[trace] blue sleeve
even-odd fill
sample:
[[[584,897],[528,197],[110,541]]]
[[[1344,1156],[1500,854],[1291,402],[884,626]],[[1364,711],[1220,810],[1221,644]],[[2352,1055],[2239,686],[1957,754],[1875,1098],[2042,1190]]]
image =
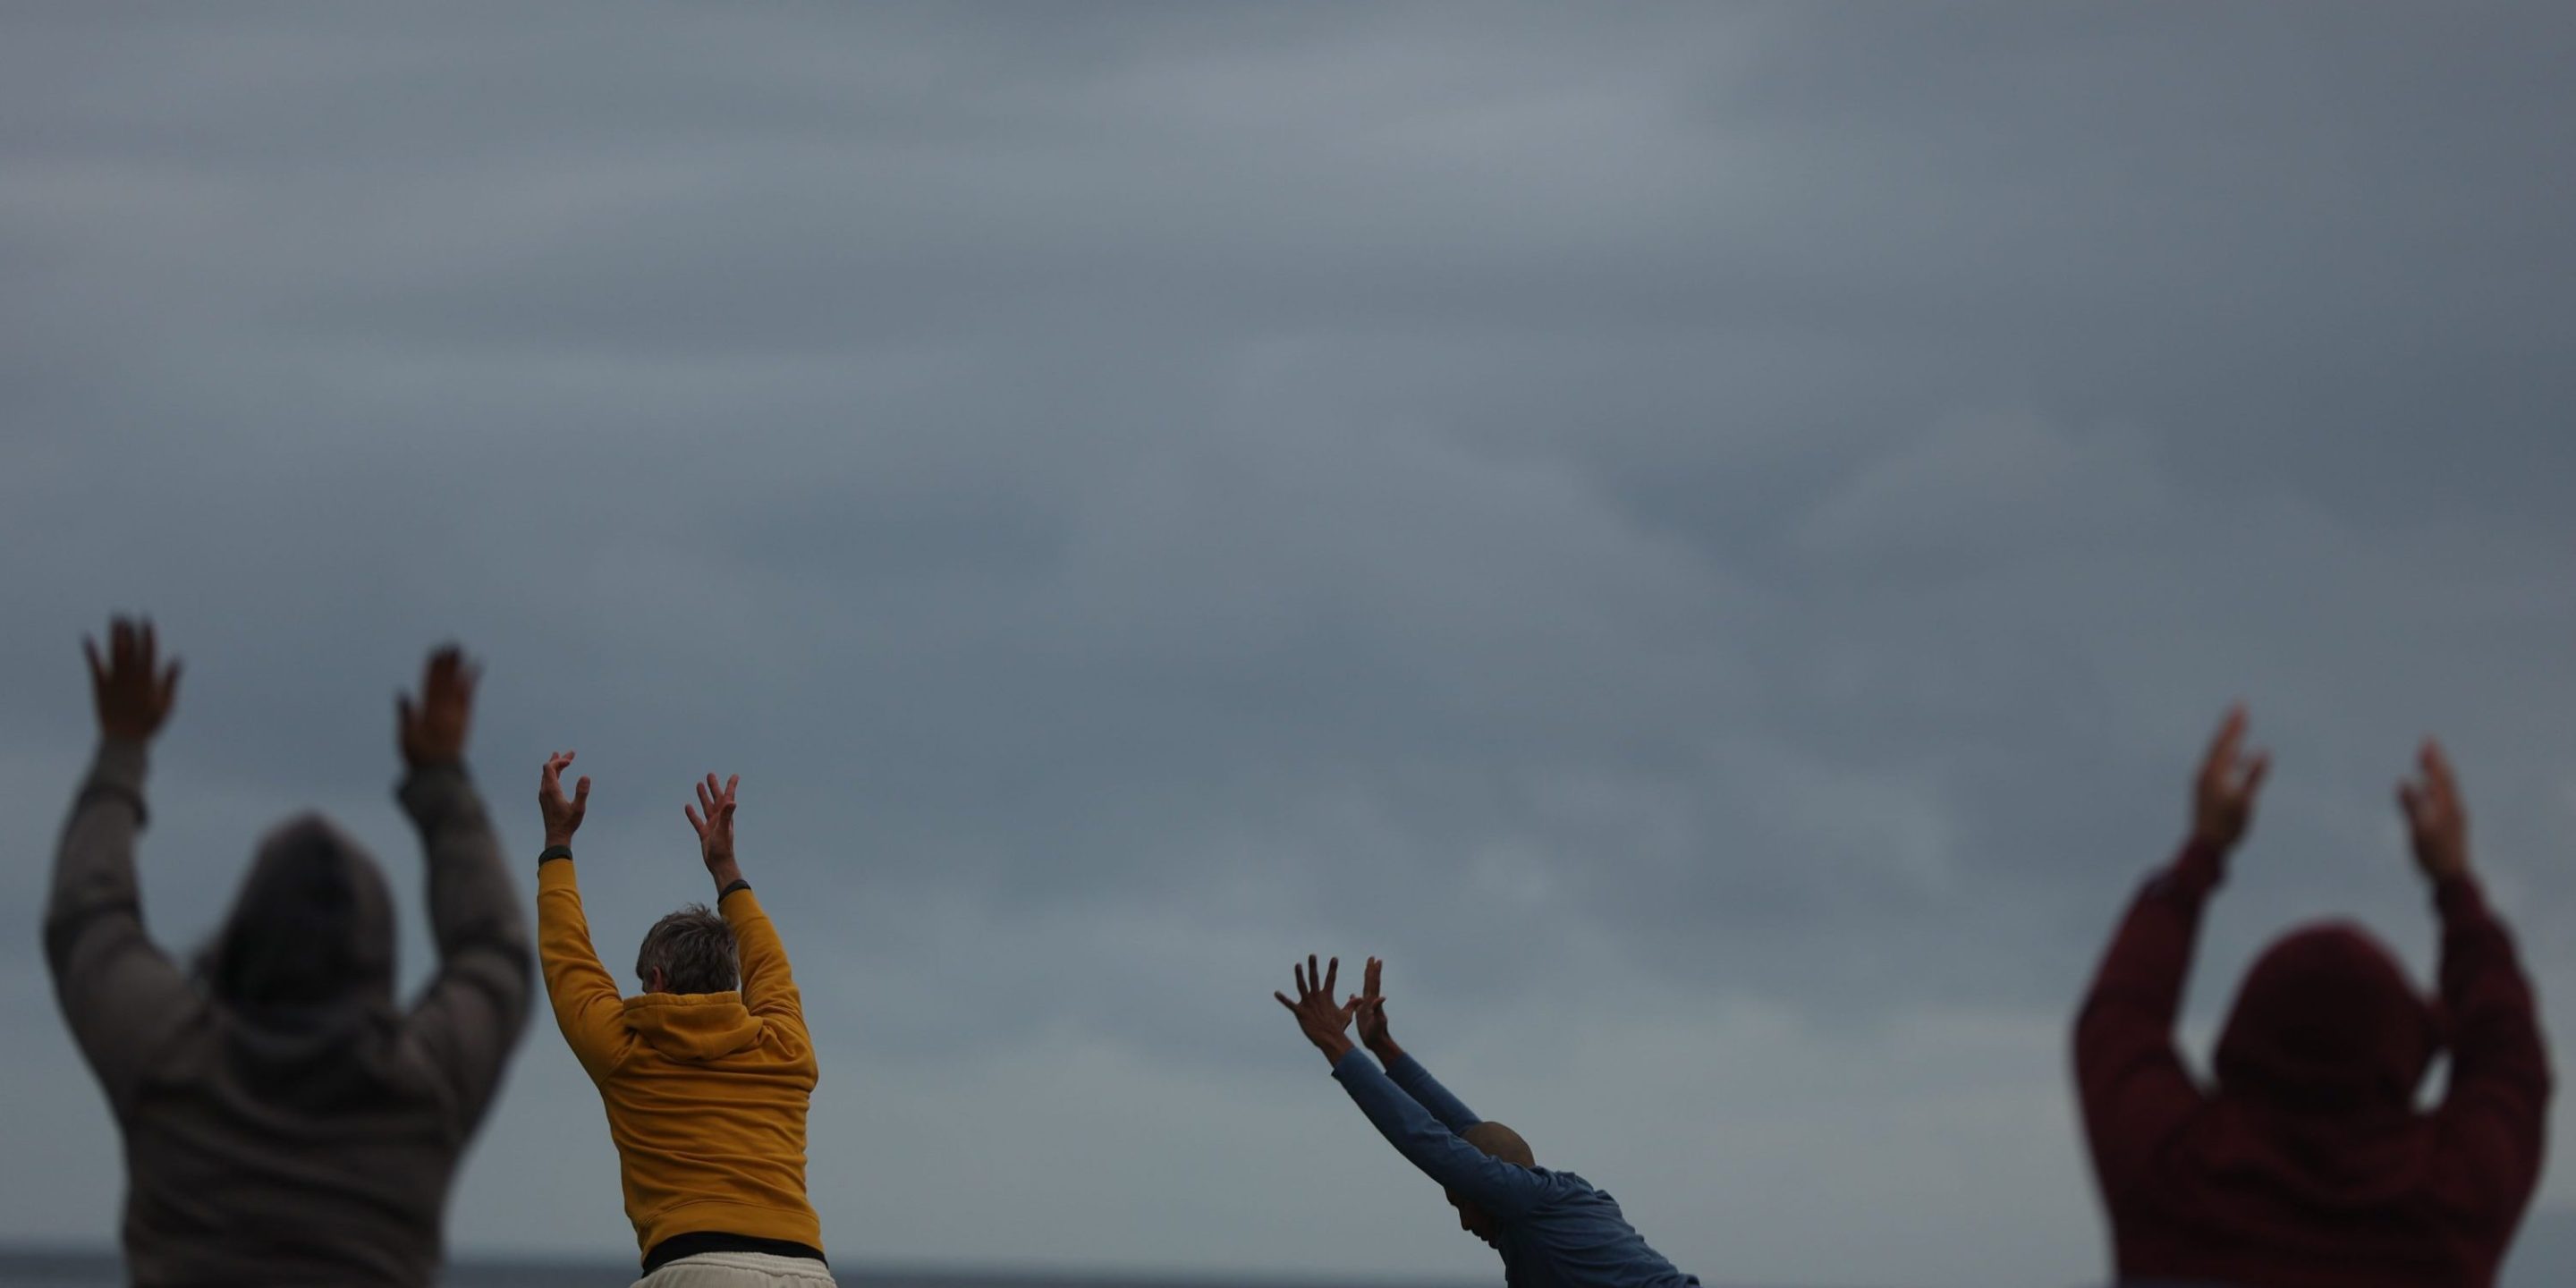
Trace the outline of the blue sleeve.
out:
[[[1488,1156],[1460,1138],[1375,1066],[1366,1053],[1355,1048],[1337,1062],[1332,1073],[1383,1136],[1401,1153],[1434,1181],[1507,1221],[1525,1216],[1544,1196],[1545,1180],[1527,1169]]]
[[[1411,1054],[1406,1054],[1386,1068],[1387,1075],[1400,1089],[1451,1131],[1461,1133],[1483,1121],[1442,1085]]]

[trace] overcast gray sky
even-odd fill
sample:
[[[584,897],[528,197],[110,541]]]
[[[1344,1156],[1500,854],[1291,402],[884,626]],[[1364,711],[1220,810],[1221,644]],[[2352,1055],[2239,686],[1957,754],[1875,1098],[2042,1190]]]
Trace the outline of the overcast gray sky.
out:
[[[121,1184],[113,1129],[54,1015],[33,926],[52,838],[91,738],[76,641],[114,609],[152,610],[189,674],[155,766],[143,871],[156,932],[185,948],[207,933],[267,822],[318,804],[378,847],[408,899],[406,972],[426,972],[414,847],[394,805],[390,693],[448,635],[489,659],[473,759],[513,853],[533,858],[539,761],[568,745],[597,782],[583,853],[593,924],[614,964],[659,911],[704,893],[682,807],[693,773],[742,774],[741,850],[794,952],[823,1056],[810,1177],[836,1260],[1490,1277],[1493,1259],[1367,1127],[1269,996],[1305,951],[1385,956],[1395,1031],[1469,1100],[1618,1196],[1651,1242],[1710,1282],[2056,1285],[2100,1274],[2106,1254],[2065,1081],[2064,1022],[2113,916],[2181,831],[2187,766],[2226,700],[2244,695],[2279,762],[2253,837],[2212,917],[2191,1009],[2200,1045],[2260,943],[2294,918],[2357,915],[2427,970],[2433,934],[2389,796],[2418,735],[2441,732],[2463,763],[2480,861],[2537,974],[2562,1066],[2576,1030],[2576,434],[2574,19],[2491,9],[1193,6],[335,7],[16,5],[0,42],[0,592],[0,803],[20,824],[0,892],[27,916],[0,944],[0,1237],[110,1238]],[[595,1096],[541,1013],[451,1206],[456,1250],[632,1251]],[[2535,1220],[2576,1231],[2576,1173],[2558,1168]]]

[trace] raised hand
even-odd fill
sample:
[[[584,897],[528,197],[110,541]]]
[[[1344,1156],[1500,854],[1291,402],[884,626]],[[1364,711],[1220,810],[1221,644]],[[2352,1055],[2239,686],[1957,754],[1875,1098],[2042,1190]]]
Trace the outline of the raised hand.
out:
[[[696,786],[698,805],[684,807],[684,814],[700,838],[703,863],[720,888],[740,878],[734,852],[734,822],[738,774],[719,785],[715,774],[709,773],[704,782]]]
[[[176,658],[165,668],[158,668],[157,641],[152,623],[119,617],[111,620],[109,656],[103,662],[96,641],[85,636],[82,643],[92,685],[95,712],[103,739],[147,741],[156,734],[173,707],[180,669]]]
[[[1333,999],[1338,975],[1338,957],[1333,958],[1325,972],[1318,974],[1314,955],[1310,954],[1305,965],[1295,968],[1298,999],[1292,1002],[1284,993],[1274,992],[1274,997],[1296,1017],[1301,1030],[1331,1062],[1336,1063],[1354,1048],[1346,1032],[1351,1024],[1355,1005],[1336,1004]]]
[[[547,846],[568,846],[586,814],[586,805],[591,783],[587,775],[578,778],[572,798],[566,799],[562,794],[560,775],[574,760],[575,752],[567,750],[550,755],[542,770],[540,790],[538,795]]]
[[[403,758],[413,768],[460,762],[467,736],[474,688],[479,680],[479,668],[468,661],[458,646],[446,644],[432,653],[426,665],[417,704],[412,697],[398,694],[398,738]]]
[[[2467,824],[2453,771],[2439,744],[2428,737],[2418,753],[2419,781],[2401,780],[2397,788],[2400,805],[2408,821],[2414,855],[2421,870],[2436,883],[2468,874]]]
[[[1382,961],[1372,956],[1365,966],[1363,993],[1349,999],[1346,1005],[1354,1014],[1361,1043],[1383,1061],[1391,1063],[1403,1056],[1402,1050],[1392,1039],[1383,1007],[1384,1001],[1380,991]]]
[[[2269,769],[2268,754],[2256,752],[2248,756],[2243,750],[2248,715],[2242,705],[2232,706],[2208,749],[2196,779],[2193,839],[2223,851],[2232,850],[2249,827],[2257,794]]]

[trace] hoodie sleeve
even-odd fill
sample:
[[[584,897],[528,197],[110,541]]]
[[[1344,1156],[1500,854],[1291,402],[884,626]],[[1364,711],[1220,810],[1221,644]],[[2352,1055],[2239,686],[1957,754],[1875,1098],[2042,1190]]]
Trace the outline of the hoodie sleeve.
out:
[[[1380,1133],[1418,1169],[1449,1190],[1507,1221],[1523,1219],[1546,1195],[1546,1183],[1537,1173],[1485,1154],[1444,1125],[1375,1066],[1366,1053],[1354,1047],[1334,1065],[1333,1075]]]
[[[748,885],[738,885],[719,900],[720,910],[735,934],[742,974],[742,994],[745,1007],[753,1014],[792,1027],[800,1036],[807,1033],[801,1009],[801,998],[780,936]]]
[[[2206,898],[2224,875],[2220,850],[2194,842],[2140,891],[2105,954],[2075,1022],[2073,1054],[2078,1093],[2097,1178],[2106,1197],[2116,1199],[2144,1178],[2159,1150],[2204,1104],[2204,1095],[2188,1073],[2172,1036]]]
[[[48,963],[71,1034],[122,1119],[155,1055],[205,1004],[181,969],[150,940],[142,923],[134,861],[135,839],[145,820],[143,789],[148,754],[140,741],[103,741],[76,798],[59,844],[43,934]]]
[[[488,1108],[524,1025],[529,1003],[531,952],[527,927],[485,810],[461,763],[415,767],[400,787],[399,797],[423,841],[432,932],[440,957],[438,973],[410,1015],[407,1026],[457,1094],[463,1120],[469,1130]]]
[[[635,1038],[624,1022],[624,1003],[615,979],[597,957],[582,905],[574,859],[567,857],[541,862],[539,869],[538,915],[541,962],[549,997],[562,1033],[579,1062],[595,1081],[603,1078],[621,1060]]]
[[[2453,1153],[2457,1175],[2465,1176],[2484,1201],[2477,1205],[2510,1230],[2534,1191],[2541,1167],[2552,1078],[2529,983],[2520,967],[2510,934],[2489,909],[2474,878],[2463,875],[2437,884],[2434,896],[2443,927],[2439,984],[2450,1027],[2451,1069],[2447,1093],[2438,1113],[2446,1149]]]

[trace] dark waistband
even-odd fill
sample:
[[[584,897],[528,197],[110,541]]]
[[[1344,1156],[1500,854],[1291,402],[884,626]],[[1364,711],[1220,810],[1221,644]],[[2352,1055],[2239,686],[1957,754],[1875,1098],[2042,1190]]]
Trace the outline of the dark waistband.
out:
[[[739,1235],[717,1231],[679,1233],[658,1243],[646,1252],[642,1265],[643,1274],[648,1276],[669,1262],[683,1257],[716,1252],[753,1253],[812,1260],[829,1266],[823,1251],[797,1242]]]

